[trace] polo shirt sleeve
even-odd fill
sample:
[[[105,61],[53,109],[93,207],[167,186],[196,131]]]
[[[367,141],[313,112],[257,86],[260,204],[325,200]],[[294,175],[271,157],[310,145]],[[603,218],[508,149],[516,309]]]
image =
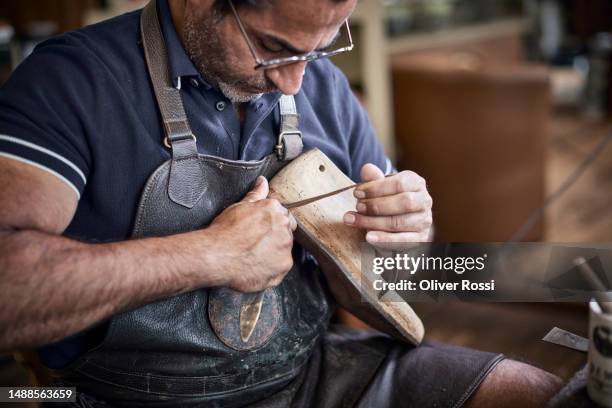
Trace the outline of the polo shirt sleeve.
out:
[[[91,156],[86,137],[89,128],[88,120],[99,106],[95,106],[95,89],[91,86],[92,74],[91,57],[86,50],[60,37],[40,46],[19,66],[0,90],[0,155],[29,164],[52,174],[72,188],[79,198],[85,186],[91,167]]]
[[[355,180],[360,179],[360,171],[363,166],[368,163],[374,164],[382,170],[386,175],[395,171],[390,160],[385,154],[382,146],[377,139],[373,128],[366,112],[354,94],[345,76],[338,68],[334,66],[333,71],[334,80],[336,88],[336,92],[339,96],[343,106],[339,114],[345,117],[340,119],[347,132],[349,150],[351,158],[351,174]]]

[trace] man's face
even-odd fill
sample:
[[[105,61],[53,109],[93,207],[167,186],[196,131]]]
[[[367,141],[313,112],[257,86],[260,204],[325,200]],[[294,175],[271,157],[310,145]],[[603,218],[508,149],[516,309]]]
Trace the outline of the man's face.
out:
[[[221,90],[233,102],[247,102],[260,94],[279,90],[285,94],[294,94],[299,91],[306,63],[302,62],[286,66],[264,70],[254,70],[256,63],[241,32],[234,16],[229,9],[224,12],[214,9],[212,0],[186,0],[184,12],[183,39],[189,56],[206,79]],[[242,22],[259,58],[266,60],[286,57],[324,48],[332,44],[336,38],[340,28],[355,6],[356,0],[337,2],[330,0],[267,0],[260,0],[258,7],[247,6],[239,7],[237,11]]]

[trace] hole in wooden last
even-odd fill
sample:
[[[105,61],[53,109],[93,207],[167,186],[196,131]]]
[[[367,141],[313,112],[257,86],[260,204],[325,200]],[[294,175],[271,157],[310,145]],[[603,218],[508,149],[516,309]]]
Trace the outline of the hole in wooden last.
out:
[[[322,172],[326,171],[325,170],[325,166],[321,164],[319,167],[319,170]]]

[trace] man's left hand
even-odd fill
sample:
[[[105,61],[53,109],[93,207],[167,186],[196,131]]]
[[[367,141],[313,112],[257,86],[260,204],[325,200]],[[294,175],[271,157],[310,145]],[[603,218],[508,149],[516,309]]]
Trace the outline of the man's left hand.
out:
[[[387,177],[379,168],[372,164],[365,164],[361,170],[361,179],[366,183],[355,189],[354,194],[358,200],[356,212],[349,212],[344,215],[344,222],[349,225],[367,230],[366,240],[373,245],[388,243],[395,244],[419,242],[427,242],[431,240],[432,226],[432,207],[433,201],[427,190],[425,180],[414,172],[406,171]]]

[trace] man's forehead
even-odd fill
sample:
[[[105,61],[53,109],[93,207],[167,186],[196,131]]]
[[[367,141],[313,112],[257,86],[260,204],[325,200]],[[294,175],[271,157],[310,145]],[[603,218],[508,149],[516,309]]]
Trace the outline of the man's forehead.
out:
[[[286,28],[290,27],[297,31],[307,32],[312,30],[331,29],[337,28],[350,14],[353,10],[357,0],[301,0],[297,1],[293,0],[257,0],[254,2],[245,2],[248,4],[255,4],[255,6],[241,7],[242,11],[258,18],[262,25],[275,26],[279,28]]]

